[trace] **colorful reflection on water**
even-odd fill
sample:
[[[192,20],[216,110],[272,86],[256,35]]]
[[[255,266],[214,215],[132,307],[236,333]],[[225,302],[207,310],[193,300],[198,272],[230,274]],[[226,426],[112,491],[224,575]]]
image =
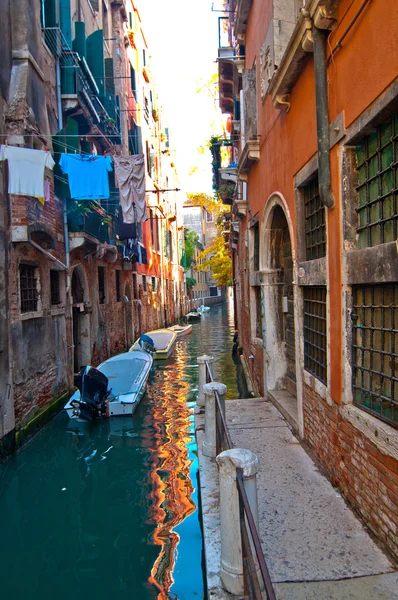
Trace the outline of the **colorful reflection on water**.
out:
[[[0,509],[1,513],[0,576],[3,597],[34,600],[106,600],[202,599],[204,595],[202,564],[202,538],[199,517],[197,479],[198,466],[193,424],[193,412],[198,373],[196,357],[204,352],[217,356],[215,376],[227,384],[229,397],[238,397],[242,387],[242,379],[231,358],[233,328],[231,304],[211,308],[199,324],[194,324],[192,334],[177,343],[173,357],[156,365],[146,395],[133,418],[117,418],[89,426],[74,427],[63,412],[25,447],[0,468]]]

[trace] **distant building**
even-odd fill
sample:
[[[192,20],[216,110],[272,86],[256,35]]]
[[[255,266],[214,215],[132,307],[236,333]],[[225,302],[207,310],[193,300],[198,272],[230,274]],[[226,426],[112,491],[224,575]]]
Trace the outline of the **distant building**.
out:
[[[198,246],[195,251],[195,254],[191,268],[187,271],[186,275],[197,280],[191,291],[191,296],[192,300],[200,300],[196,305],[205,304],[211,304],[215,300],[208,300],[211,298],[225,299],[225,286],[217,286],[211,270],[196,271],[194,268],[198,263],[198,254],[212,243],[217,235],[217,230],[214,219],[214,215],[198,204],[195,204],[190,201],[183,204],[183,209],[184,227],[195,232],[198,236]],[[201,262],[205,262],[202,258]]]

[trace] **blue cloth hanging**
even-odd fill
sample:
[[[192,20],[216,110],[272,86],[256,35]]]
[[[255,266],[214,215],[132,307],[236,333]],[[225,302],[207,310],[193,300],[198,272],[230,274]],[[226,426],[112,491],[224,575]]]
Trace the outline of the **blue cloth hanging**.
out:
[[[110,199],[108,172],[113,170],[111,157],[109,156],[71,154],[61,153],[60,166],[63,172],[68,175],[71,198],[78,200],[91,200]]]

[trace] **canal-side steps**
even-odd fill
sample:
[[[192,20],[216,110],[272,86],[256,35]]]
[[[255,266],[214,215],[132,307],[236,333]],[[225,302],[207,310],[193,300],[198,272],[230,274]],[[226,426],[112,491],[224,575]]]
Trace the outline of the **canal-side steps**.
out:
[[[360,521],[333,487],[293,433],[292,428],[272,403],[263,398],[254,398],[224,401],[222,383],[208,384],[207,368],[211,369],[212,356],[198,357],[199,371],[199,385],[195,416],[195,427],[199,461],[199,473],[203,526],[207,589],[209,600],[243,598],[243,571],[240,544],[238,508],[230,498],[236,495],[236,468],[226,468],[226,464],[243,466],[243,475],[265,559],[273,585],[274,597],[280,600],[398,600],[398,568],[373,540]],[[217,455],[217,428],[214,423],[215,405],[224,410],[231,443],[234,449]],[[264,593],[257,597],[268,598]]]

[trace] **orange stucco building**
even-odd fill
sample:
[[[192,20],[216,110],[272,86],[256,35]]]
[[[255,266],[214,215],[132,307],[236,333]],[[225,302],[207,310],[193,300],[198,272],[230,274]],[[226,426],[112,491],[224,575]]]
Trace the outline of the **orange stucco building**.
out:
[[[394,0],[236,0],[224,18],[229,32],[229,46],[219,48],[220,107],[231,116],[237,183],[231,209],[235,231],[231,231],[230,246],[233,257],[237,323],[243,355],[257,392],[274,402],[322,462],[332,480],[391,552],[398,556],[398,265],[397,242],[398,196],[398,3]]]

